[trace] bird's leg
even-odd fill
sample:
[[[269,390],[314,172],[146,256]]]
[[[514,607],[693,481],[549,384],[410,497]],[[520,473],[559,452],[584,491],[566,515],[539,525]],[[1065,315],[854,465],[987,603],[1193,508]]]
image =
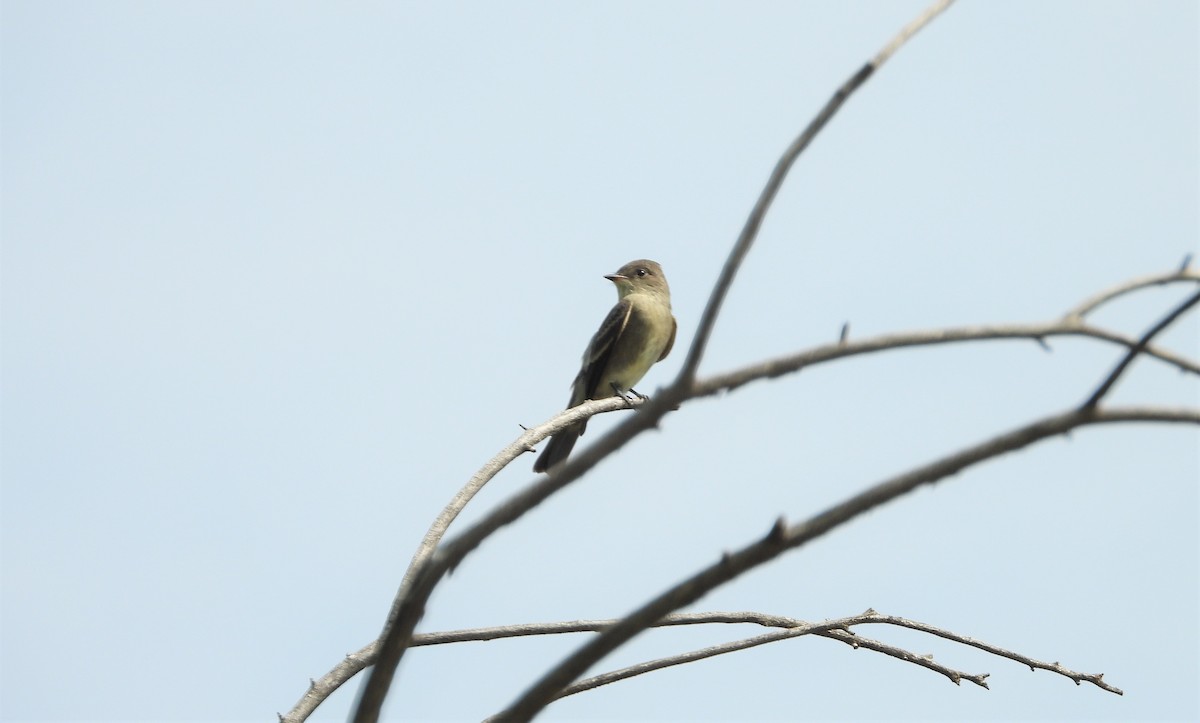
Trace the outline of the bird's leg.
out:
[[[614,395],[619,396],[629,402],[636,398],[642,401],[648,401],[649,397],[640,393],[633,389],[625,390],[621,389],[615,382],[610,382],[610,386],[613,389]]]
[[[614,396],[618,396],[627,402],[631,401],[624,391],[614,382],[610,382],[610,386],[613,392]]]
[[[647,399],[632,389],[627,391],[622,389],[614,382],[609,382],[615,396],[619,396],[631,406],[634,398]]]

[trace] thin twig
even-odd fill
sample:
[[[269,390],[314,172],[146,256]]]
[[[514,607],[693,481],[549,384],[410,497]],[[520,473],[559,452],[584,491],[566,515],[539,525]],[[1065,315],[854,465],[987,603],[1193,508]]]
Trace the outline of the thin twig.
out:
[[[1106,691],[1123,696],[1123,691],[1103,681],[1103,674],[1085,674],[1070,670],[1057,663],[1048,663],[969,637],[924,623],[894,616],[881,616],[881,619],[868,622],[895,625],[931,634],[955,642],[973,647],[999,657],[1003,657],[1029,666],[1031,670],[1040,669],[1056,673],[1079,683],[1088,682]]]
[[[1119,297],[1134,291],[1154,286],[1164,286],[1172,283],[1183,282],[1195,282],[1200,281],[1200,271],[1191,270],[1187,263],[1171,272],[1153,274],[1132,278],[1113,287],[1102,291],[1090,297],[1071,309],[1064,315],[1066,319],[1082,318],[1100,306]],[[1191,262],[1189,258],[1185,258],[1185,262]]]
[[[910,629],[964,645],[1029,666],[1033,670],[1041,669],[1066,677],[1077,683],[1088,682],[1108,692],[1123,696],[1123,691],[1103,681],[1103,674],[1086,674],[1068,669],[1057,663],[1049,663],[967,636],[925,623],[868,609],[864,613],[813,623],[796,618],[751,611],[715,611],[669,614],[649,627],[656,628],[707,625],[753,625],[778,629],[771,633],[719,644],[631,666],[580,681],[564,689],[559,698],[660,669],[805,635],[826,637],[854,647],[863,647],[907,661],[916,654],[848,632],[850,628],[865,625],[888,625]],[[413,647],[536,636],[601,631],[617,623],[619,619],[600,619],[517,624],[415,634],[413,640]],[[986,688],[985,675],[971,675],[945,667],[922,665],[944,675],[956,683],[963,677]],[[876,647],[863,643],[874,642]]]
[[[754,381],[774,378],[825,363],[849,357],[911,347],[992,340],[1025,339],[1041,342],[1046,338],[1075,336],[1111,342],[1131,350],[1139,344],[1138,339],[1097,327],[1085,325],[1064,319],[1046,323],[959,327],[887,334],[851,341],[827,344],[782,357],[766,360],[698,380],[689,396],[689,400],[736,389]],[[1143,352],[1188,373],[1200,375],[1200,362],[1148,345]]]
[[[958,686],[964,679],[986,689],[990,689],[986,681],[990,674],[969,674],[943,665],[929,656],[916,654],[908,650],[887,644],[880,641],[854,634],[844,633],[839,635],[831,632],[821,636],[843,642],[855,648],[862,648],[878,652],[893,658],[917,665],[942,675]]]
[[[798,621],[785,629],[644,662],[584,679],[567,687],[557,696],[555,700],[647,673],[776,642],[809,635],[825,637],[845,643],[855,648],[864,648],[938,672],[957,684],[960,680],[965,679],[987,688],[986,682],[987,674],[969,674],[948,667],[910,651],[856,635],[846,630],[850,626],[875,622],[872,618],[881,616],[865,614],[817,623]]]

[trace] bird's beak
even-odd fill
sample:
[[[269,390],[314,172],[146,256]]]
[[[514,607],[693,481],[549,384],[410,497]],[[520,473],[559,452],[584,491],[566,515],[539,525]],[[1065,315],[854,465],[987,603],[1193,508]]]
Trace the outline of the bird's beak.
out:
[[[623,281],[628,281],[628,277],[620,274],[610,274],[603,277],[615,283],[619,283]]]

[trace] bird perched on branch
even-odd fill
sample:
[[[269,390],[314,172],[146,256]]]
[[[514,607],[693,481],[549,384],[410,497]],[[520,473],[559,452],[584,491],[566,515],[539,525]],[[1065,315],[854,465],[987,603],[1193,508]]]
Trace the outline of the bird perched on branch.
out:
[[[590,399],[599,399],[631,392],[653,364],[665,358],[673,346],[677,325],[671,311],[669,287],[659,263],[643,259],[627,263],[615,273],[605,276],[617,286],[618,300],[593,337],[583,355],[581,368],[573,383],[568,409]],[[532,470],[543,473],[566,459],[586,426],[586,419],[554,435],[536,461]]]

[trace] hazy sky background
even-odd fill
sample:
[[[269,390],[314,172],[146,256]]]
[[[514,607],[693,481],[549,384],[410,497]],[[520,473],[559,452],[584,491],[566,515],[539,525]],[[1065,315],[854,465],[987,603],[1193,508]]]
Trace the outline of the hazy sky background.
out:
[[[677,371],[717,272],[775,158],[832,92],[926,2],[624,3],[3,2],[2,555],[0,714],[6,720],[275,721],[317,677],[377,635],[404,568],[431,519],[472,472],[521,431],[561,410],[582,349],[616,296],[602,275],[639,256],[663,263],[681,328],[675,352],[638,386],[650,394]],[[855,96],[794,169],[727,303],[701,370],[706,375],[833,340],[846,320],[854,337],[951,325],[1051,320],[1091,294],[1136,275],[1172,270],[1200,239],[1198,10],[1194,2],[961,2],[910,43]],[[653,674],[557,702],[545,720],[1196,720],[1200,671],[1200,435],[1179,425],[1090,428],[980,466],[883,508],[711,594],[691,610],[752,610],[817,620],[875,609],[928,622],[1085,672],[1103,672],[1124,698],[906,630],[859,630],[990,679],[990,692],[888,658],[818,639],[795,640]],[[619,616],[721,554],[762,535],[779,515],[798,521],[878,480],[1082,401],[1121,354],[1092,340],[1053,340],[1051,354],[1026,341],[907,350],[835,363],[684,407],[594,472],[485,544],[437,590],[421,630]],[[404,661],[387,712],[395,720],[477,720],[498,710],[584,636],[415,649]],[[1141,359],[1115,391],[1112,403],[1200,404],[1200,384],[1160,362]],[[646,633],[592,672],[763,632],[717,627]],[[1104,308],[1095,321],[1137,335],[1191,289],[1149,289]],[[470,520],[532,479],[530,454],[495,479],[464,517]],[[1200,314],[1162,335],[1162,346],[1200,355]],[[343,720],[359,687],[355,679],[319,710],[315,720]],[[620,418],[594,419],[585,445]]]

